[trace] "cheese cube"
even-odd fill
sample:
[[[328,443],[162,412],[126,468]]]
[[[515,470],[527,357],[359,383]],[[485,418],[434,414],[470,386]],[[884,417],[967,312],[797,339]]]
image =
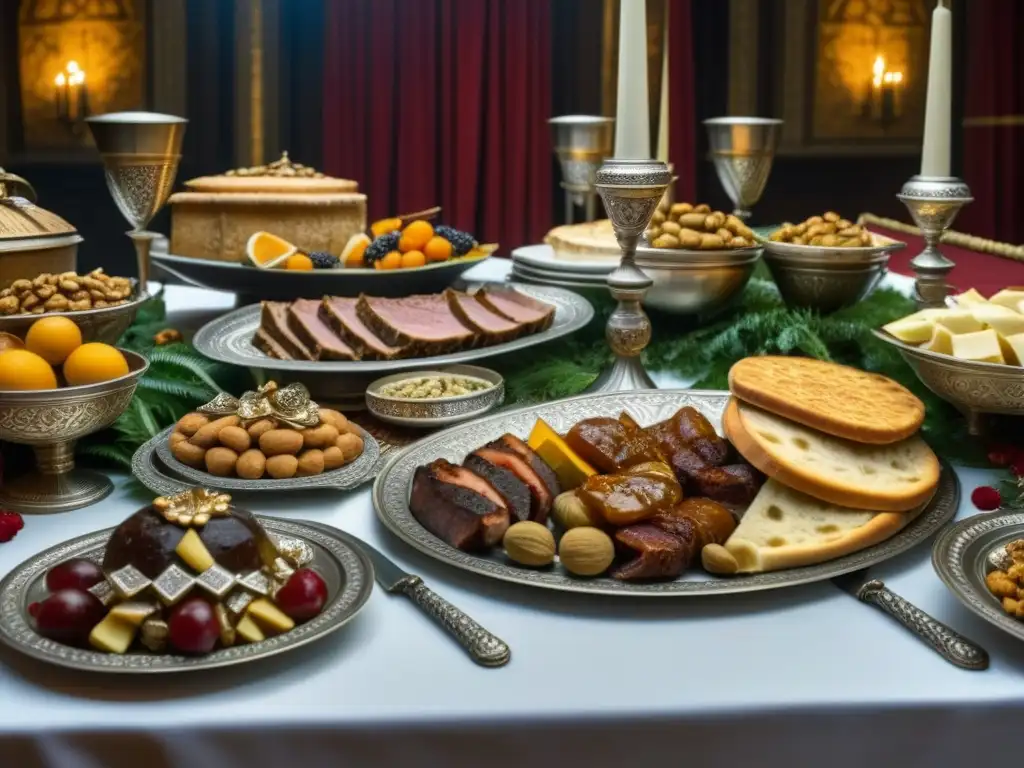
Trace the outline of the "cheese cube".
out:
[[[101,651],[118,654],[124,654],[130,646],[137,632],[137,625],[124,620],[115,615],[109,614],[93,628],[89,636],[89,641],[92,646]]]
[[[931,338],[934,324],[931,320],[903,318],[883,326],[883,330],[905,343],[918,344],[929,341]]]
[[[992,296],[989,301],[993,304],[1001,305],[1018,312],[1021,312],[1020,306],[1024,299],[1024,287],[1014,287],[1001,290]]]
[[[976,362],[999,363],[1005,363],[1001,348],[998,335],[992,328],[973,333],[952,336],[952,355],[959,359]]]
[[[1019,366],[1024,366],[1024,333],[1000,338],[1001,347],[1007,363]]]
[[[983,323],[976,318],[969,309],[950,309],[948,310],[940,310],[939,313],[932,318],[935,323],[943,325],[954,334],[959,334],[976,332],[984,329]]]
[[[952,343],[953,335],[948,328],[940,324],[936,324],[931,339],[921,347],[923,349],[945,355],[952,355]]]
[[[972,288],[967,291],[954,297],[954,299],[958,306],[965,306],[981,304],[986,304],[987,302],[984,296],[975,289]]]
[[[988,326],[1003,336],[1013,336],[1024,332],[1024,315],[1016,313],[1012,313],[1007,315],[989,317],[987,321]]]

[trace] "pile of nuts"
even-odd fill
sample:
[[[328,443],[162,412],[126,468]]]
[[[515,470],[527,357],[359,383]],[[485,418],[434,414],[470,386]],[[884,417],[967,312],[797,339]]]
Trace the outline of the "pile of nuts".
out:
[[[646,234],[651,245],[656,248],[698,250],[714,250],[748,248],[755,244],[754,234],[737,216],[713,210],[706,204],[677,203],[669,207],[660,206],[653,215],[650,228]]]
[[[129,278],[107,276],[101,267],[84,276],[71,272],[56,274],[43,273],[32,280],[24,279],[15,280],[10,286],[0,291],[0,315],[39,314],[50,312],[70,312],[111,307],[125,304],[132,297],[132,286]]]
[[[274,479],[311,476],[339,468],[357,458],[363,452],[363,440],[343,414],[322,407],[319,412],[321,422],[318,426],[300,430],[295,429],[272,417],[264,418],[244,426],[236,414],[213,420],[201,413],[190,413],[180,419],[168,442],[174,457],[186,465],[206,471],[218,477],[236,477],[253,480],[268,477]]]
[[[871,235],[865,228],[841,217],[838,213],[829,211],[820,216],[814,216],[799,224],[784,223],[781,228],[771,235],[771,241],[803,245],[833,247],[863,247],[872,245]]]

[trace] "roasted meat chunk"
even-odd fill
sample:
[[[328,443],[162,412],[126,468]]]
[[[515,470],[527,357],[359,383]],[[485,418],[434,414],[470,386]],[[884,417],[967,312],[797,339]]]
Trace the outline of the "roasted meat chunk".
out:
[[[707,418],[693,407],[687,406],[678,410],[671,418],[653,425],[644,431],[653,437],[666,457],[670,457],[679,450],[686,448],[695,453],[710,466],[722,466],[729,456],[729,446],[728,441],[719,436]]]
[[[689,479],[686,485],[688,492],[696,496],[703,496],[725,504],[738,505],[747,505],[751,503],[765,481],[765,477],[749,464],[734,464],[721,467],[710,467],[696,471]]]
[[[418,467],[414,476],[409,504],[413,516],[428,530],[452,546],[465,551],[479,550],[492,546],[500,541],[510,524],[510,515],[502,497],[491,484],[468,469],[439,459],[426,466]]]
[[[594,468],[603,473],[613,473],[640,463],[664,461],[664,457],[655,440],[643,430],[621,420],[608,417],[597,417],[580,421],[571,428],[565,438],[571,449]]]
[[[489,482],[501,496],[510,513],[513,523],[530,519],[533,498],[530,489],[514,472],[477,454],[473,453],[466,457],[463,465],[475,474]]]

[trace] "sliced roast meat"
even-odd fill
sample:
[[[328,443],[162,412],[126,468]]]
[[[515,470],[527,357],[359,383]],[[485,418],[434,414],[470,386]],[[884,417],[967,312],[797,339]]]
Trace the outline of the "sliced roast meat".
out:
[[[316,360],[313,351],[303,344],[291,329],[288,320],[289,303],[265,301],[262,303],[260,327],[288,353],[292,359],[301,360]]]
[[[710,467],[696,471],[687,485],[692,487],[692,494],[708,498],[721,503],[737,506],[744,506],[751,503],[765,481],[765,476],[748,464],[734,464],[721,467]]]
[[[498,447],[502,446],[522,457],[537,474],[544,483],[552,497],[557,497],[562,491],[557,475],[551,467],[534,451],[523,440],[511,433],[506,433],[502,437],[488,445],[488,447]]]
[[[530,519],[532,503],[532,496],[529,487],[511,470],[493,463],[474,453],[467,456],[462,465],[480,477],[486,480],[498,491],[510,513],[513,522],[525,521]]]
[[[395,359],[403,356],[403,349],[386,343],[372,332],[358,316],[356,305],[358,300],[354,298],[334,297],[326,297],[323,301],[324,318],[339,337],[363,359]]]
[[[547,519],[555,497],[540,476],[533,470],[525,459],[500,444],[493,443],[473,451],[473,455],[484,461],[513,473],[529,490],[531,499],[528,519],[543,524]]]
[[[511,340],[521,335],[525,329],[525,324],[514,322],[491,311],[471,295],[447,288],[445,295],[450,310],[459,321],[477,335],[479,344],[486,345],[501,343]]]
[[[514,290],[485,288],[475,294],[476,298],[489,310],[513,322],[523,324],[526,332],[537,332],[547,329],[553,322],[556,307]]]
[[[653,519],[621,528],[616,531],[614,537],[620,549],[632,553],[634,557],[615,568],[610,574],[613,578],[626,581],[675,578],[680,575],[696,554],[696,533],[692,524],[688,520],[670,522],[670,531]]]
[[[322,315],[322,304],[321,300],[299,299],[292,303],[288,312],[288,320],[291,329],[299,339],[313,352],[317,359],[338,360],[353,360],[358,359],[354,350],[339,337],[327,324]]]
[[[414,475],[409,503],[410,512],[426,529],[452,546],[464,551],[474,551],[488,548],[500,542],[510,523],[510,514],[500,494],[489,482],[467,469],[440,459],[428,465],[418,467]]]
[[[391,345],[406,347],[410,356],[424,356],[437,355],[470,347],[476,343],[477,338],[474,332],[462,324],[452,312],[444,296],[439,294],[409,296],[404,298],[380,298],[361,296],[357,303],[357,311],[360,319],[379,337]]]
[[[288,360],[292,359],[288,352],[261,327],[258,327],[252,340],[252,344],[258,349],[271,358],[282,360]]]

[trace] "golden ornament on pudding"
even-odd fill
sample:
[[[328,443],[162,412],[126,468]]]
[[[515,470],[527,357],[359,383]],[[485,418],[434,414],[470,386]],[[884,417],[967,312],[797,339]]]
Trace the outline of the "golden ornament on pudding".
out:
[[[30,327],[25,338],[25,347],[38,355],[51,365],[61,365],[69,355],[82,345],[82,334],[78,326],[66,316],[54,315],[55,316],[41,318]]]
[[[36,353],[22,349],[8,349],[0,354],[0,390],[15,391],[43,390],[54,389],[58,386],[56,376],[50,364]]]
[[[112,380],[129,374],[128,362],[120,351],[107,344],[92,342],[79,347],[69,355],[63,366],[63,374],[69,386],[79,386],[99,383]]]

